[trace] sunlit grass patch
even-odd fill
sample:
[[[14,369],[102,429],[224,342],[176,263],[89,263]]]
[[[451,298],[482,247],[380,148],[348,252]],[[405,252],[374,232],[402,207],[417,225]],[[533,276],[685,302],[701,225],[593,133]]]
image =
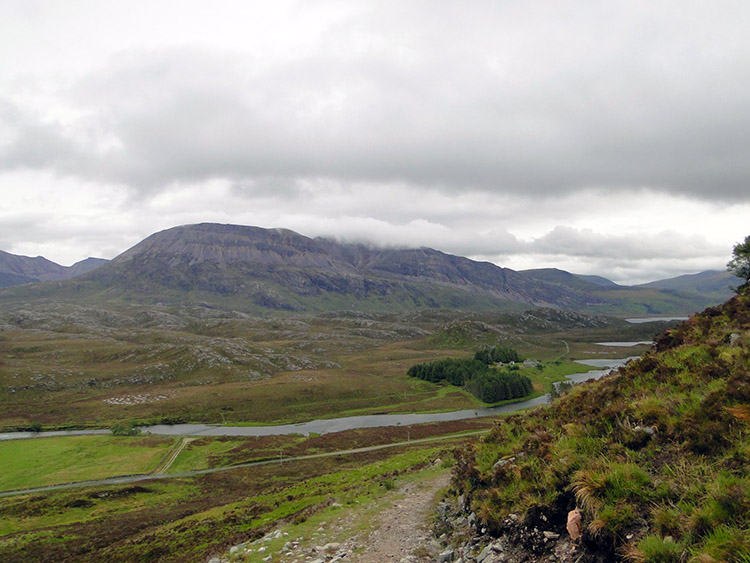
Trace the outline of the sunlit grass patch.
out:
[[[37,487],[55,484],[106,478],[114,476],[147,473],[154,469],[175,442],[175,438],[144,437],[76,436],[32,439],[0,442],[0,490],[8,490]]]

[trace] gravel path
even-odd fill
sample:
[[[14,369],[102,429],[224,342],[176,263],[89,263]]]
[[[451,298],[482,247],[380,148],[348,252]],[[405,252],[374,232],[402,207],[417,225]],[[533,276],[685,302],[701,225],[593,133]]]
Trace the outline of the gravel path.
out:
[[[402,497],[380,513],[375,529],[367,537],[347,547],[357,547],[359,552],[346,560],[360,563],[411,562],[436,562],[440,547],[432,536],[430,528],[435,496],[438,491],[449,485],[450,473],[443,473],[435,478],[411,483],[404,487]]]

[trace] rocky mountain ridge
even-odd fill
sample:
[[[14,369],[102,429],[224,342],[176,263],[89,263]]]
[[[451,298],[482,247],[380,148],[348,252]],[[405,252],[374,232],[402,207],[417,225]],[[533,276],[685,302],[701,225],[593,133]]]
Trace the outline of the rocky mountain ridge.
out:
[[[433,308],[476,310],[515,310],[539,306],[607,314],[662,314],[689,313],[716,302],[687,289],[630,288],[553,269],[518,271],[426,248],[413,249],[377,248],[320,238],[312,239],[289,230],[205,223],[171,228],[152,235],[104,265],[66,282],[1,292],[0,299],[37,298],[91,302],[137,303],[141,305],[198,303],[246,311],[319,312],[335,310],[394,311]]]

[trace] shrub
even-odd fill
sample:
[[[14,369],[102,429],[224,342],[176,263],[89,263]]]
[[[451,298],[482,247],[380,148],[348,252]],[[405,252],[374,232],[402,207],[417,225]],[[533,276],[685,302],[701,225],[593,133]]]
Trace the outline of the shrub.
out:
[[[41,432],[43,428],[42,424],[39,422],[37,422],[36,421],[29,424],[28,430],[32,432]]]
[[[118,423],[113,424],[110,428],[110,430],[114,436],[135,436],[140,434],[141,430],[132,422],[128,424]]]

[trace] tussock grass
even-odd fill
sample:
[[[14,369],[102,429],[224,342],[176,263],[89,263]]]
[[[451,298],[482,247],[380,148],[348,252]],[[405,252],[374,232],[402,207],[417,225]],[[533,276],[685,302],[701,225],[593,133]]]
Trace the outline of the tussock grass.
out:
[[[746,413],[750,404],[750,349],[743,338],[728,338],[732,334],[746,335],[750,329],[750,289],[721,306],[707,310],[658,338],[655,350],[623,369],[615,376],[576,388],[547,407],[526,415],[514,415],[457,458],[456,489],[468,497],[486,524],[498,534],[508,513],[553,515],[548,526],[564,528],[567,511],[578,505],[584,512],[584,545],[611,554],[618,560],[660,562],[750,561],[750,476],[750,435]]]

